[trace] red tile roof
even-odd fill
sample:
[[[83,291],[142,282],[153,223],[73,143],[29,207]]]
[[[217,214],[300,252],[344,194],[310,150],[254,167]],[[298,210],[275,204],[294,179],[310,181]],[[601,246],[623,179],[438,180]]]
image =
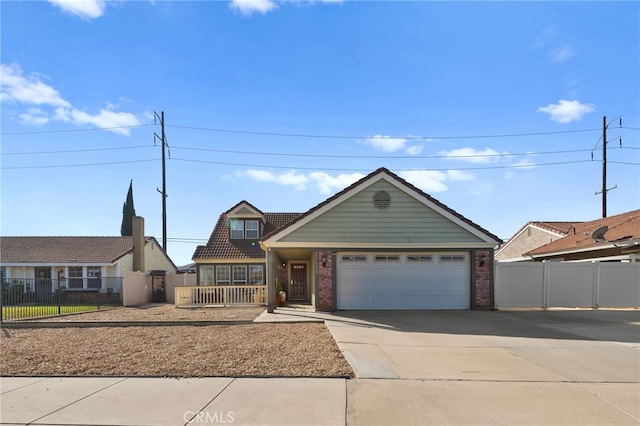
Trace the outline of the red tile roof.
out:
[[[640,210],[635,210],[629,212],[588,222],[583,222],[575,223],[572,229],[568,232],[566,236],[526,253],[526,255],[534,256],[546,255],[554,253],[564,253],[589,249],[598,249],[599,247],[613,243],[621,243],[625,241],[640,239]],[[603,226],[607,226],[608,228],[604,236],[604,240],[596,241],[592,238],[592,233]]]
[[[25,236],[23,237],[0,237],[0,262],[4,264],[9,263],[40,263],[61,264],[84,263],[112,263],[133,250],[133,237],[35,237]]]
[[[257,241],[229,240],[229,219],[226,212],[221,214],[206,245],[197,247],[193,256],[193,260],[200,259],[265,259],[265,254]],[[301,213],[263,213],[266,221],[264,225],[263,234],[269,233],[283,226],[301,215]]]
[[[556,221],[555,222],[543,221],[533,221],[528,223],[525,227],[528,225],[533,225],[547,230],[553,232],[566,235],[571,230],[572,226],[582,223],[580,222]]]

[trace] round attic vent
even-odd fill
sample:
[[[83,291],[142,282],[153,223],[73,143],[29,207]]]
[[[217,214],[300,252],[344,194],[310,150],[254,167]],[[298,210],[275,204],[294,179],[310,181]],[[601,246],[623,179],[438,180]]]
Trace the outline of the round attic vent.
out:
[[[375,193],[373,197],[373,203],[375,207],[382,209],[387,208],[390,204],[391,199],[389,194],[385,191],[380,191],[376,193]]]

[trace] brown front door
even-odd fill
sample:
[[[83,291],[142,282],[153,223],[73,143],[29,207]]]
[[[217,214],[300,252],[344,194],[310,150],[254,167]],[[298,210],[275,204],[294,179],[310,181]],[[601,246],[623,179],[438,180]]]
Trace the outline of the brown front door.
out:
[[[291,263],[291,291],[290,300],[307,300],[307,265],[304,263]]]

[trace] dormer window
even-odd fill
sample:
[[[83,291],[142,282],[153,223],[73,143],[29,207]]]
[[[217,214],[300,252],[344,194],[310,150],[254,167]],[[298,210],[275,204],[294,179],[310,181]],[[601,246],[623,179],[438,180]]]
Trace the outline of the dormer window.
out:
[[[256,239],[256,241],[259,237],[259,224],[258,220],[246,220],[245,223],[245,239]]]
[[[259,239],[259,220],[231,219],[230,222],[230,239],[250,239],[255,240]]]

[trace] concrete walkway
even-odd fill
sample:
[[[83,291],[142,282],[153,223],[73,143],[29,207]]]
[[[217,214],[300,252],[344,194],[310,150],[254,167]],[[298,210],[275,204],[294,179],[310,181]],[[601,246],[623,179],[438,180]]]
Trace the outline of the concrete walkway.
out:
[[[186,379],[152,378],[1,378],[1,408],[0,421],[2,425],[147,425],[152,426],[200,424],[283,425],[344,425],[346,412],[346,388],[344,379],[298,379],[208,378]]]
[[[467,425],[501,424],[562,425],[585,425],[640,424],[640,311],[556,311],[482,312],[477,311],[317,313],[302,309],[283,308],[257,318],[263,322],[324,321],[359,378],[354,380],[330,379],[284,378],[277,379],[233,378],[169,379],[165,378],[0,378],[1,424],[163,425],[211,424],[400,425],[410,424]]]

